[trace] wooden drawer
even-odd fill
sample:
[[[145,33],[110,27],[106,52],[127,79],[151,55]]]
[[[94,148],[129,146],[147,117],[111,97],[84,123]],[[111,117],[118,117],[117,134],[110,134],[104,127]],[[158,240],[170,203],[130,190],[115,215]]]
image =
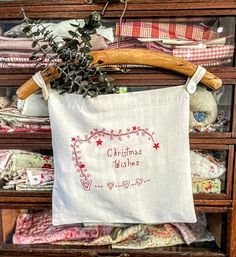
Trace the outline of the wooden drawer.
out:
[[[230,239],[231,228],[227,224],[231,219],[231,210],[223,208],[219,209],[215,209],[213,207],[206,212],[208,228],[215,237],[215,242],[194,243],[189,246],[185,245],[181,245],[172,247],[152,248],[135,250],[131,249],[111,249],[111,247],[105,246],[87,246],[69,245],[47,244],[26,244],[16,245],[12,243],[12,237],[14,233],[15,221],[18,214],[19,210],[15,209],[3,209],[2,211],[3,241],[4,242],[0,250],[1,256],[14,256],[18,255],[23,256],[75,256],[98,257],[102,256],[104,257],[113,256],[118,257],[149,256],[153,256],[157,257],[174,255],[175,256],[192,256],[197,257],[204,256],[208,257],[219,256],[227,256]]]
[[[227,1],[223,2],[219,0],[211,1],[211,5],[205,5],[203,0],[199,1],[195,0],[187,1],[162,1],[148,0],[144,1],[138,0],[129,0],[126,17],[135,17],[139,16],[146,17],[153,17],[154,15],[167,17],[168,16],[186,16],[186,10],[191,11],[191,16],[199,16],[200,14],[203,16],[226,15],[236,15],[236,6],[235,1]],[[20,11],[21,7],[24,7],[30,17],[46,18],[68,18],[73,16],[78,17],[78,16],[83,17],[91,11],[101,11],[104,5],[104,1],[99,2],[99,0],[93,3],[92,0],[58,0],[50,1],[46,0],[42,1],[34,1],[33,5],[30,0],[21,1],[15,0],[17,1],[4,2],[0,4],[1,18],[13,18],[17,17]],[[124,7],[124,3],[115,2],[110,4],[107,9],[108,11],[106,15],[108,17],[120,16]]]

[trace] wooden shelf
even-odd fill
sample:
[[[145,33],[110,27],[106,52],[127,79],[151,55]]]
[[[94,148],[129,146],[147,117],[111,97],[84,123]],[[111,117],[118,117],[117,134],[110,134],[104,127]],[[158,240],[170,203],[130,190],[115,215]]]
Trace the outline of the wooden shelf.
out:
[[[51,138],[51,133],[47,132],[45,133],[0,133],[0,138],[1,142],[0,147],[2,149],[6,148],[8,149],[12,148],[23,149],[52,149]],[[223,133],[190,133],[190,142],[192,146],[191,148],[202,148],[199,144],[205,145],[207,149],[212,149],[227,150],[229,145],[236,144],[236,138],[232,138],[232,133],[227,132]]]
[[[194,194],[194,202],[196,211],[208,213],[214,213],[207,216],[220,216],[222,223],[222,231],[214,231],[217,236],[220,232],[221,249],[214,243],[207,243],[188,246],[181,246],[136,250],[112,249],[108,247],[88,247],[43,244],[39,245],[12,245],[12,233],[9,238],[8,235],[15,225],[16,215],[19,209],[36,209],[51,208],[52,202],[52,192],[34,191],[18,191],[0,190],[0,241],[3,242],[8,237],[7,241],[0,246],[0,255],[7,257],[34,257],[45,256],[56,257],[60,256],[71,257],[77,256],[84,257],[106,257],[110,256],[117,257],[168,257],[172,256],[179,257],[236,257],[236,208],[236,177],[234,173],[236,165],[235,155],[236,133],[236,91],[233,87],[234,98],[231,108],[232,119],[231,132],[215,133],[190,133],[191,149],[206,149],[227,151],[227,170],[224,194]],[[127,11],[124,18],[152,18],[161,22],[165,21],[170,22],[172,17],[175,21],[187,22],[191,21],[198,22],[205,22],[220,16],[236,16],[236,0],[230,0],[144,0],[129,0]],[[21,9],[23,7],[28,17],[38,19],[50,19],[58,20],[65,19],[82,18],[94,11],[101,11],[105,4],[94,0],[92,4],[88,4],[87,0],[38,0],[32,1],[28,0],[0,1],[0,21],[13,22],[22,20]],[[134,87],[150,86],[152,87],[181,85],[185,83],[186,77],[166,71],[151,67],[149,68],[136,68],[127,70],[128,72],[112,71],[108,73],[115,79],[115,85]],[[51,133],[0,133],[0,148],[15,149],[37,150],[52,149],[51,138]],[[20,86],[35,73],[38,69],[22,69],[0,69],[0,88],[8,87],[15,88]],[[236,85],[236,67],[215,67],[206,69],[222,79],[224,85]],[[124,3],[109,3],[104,19],[108,21],[118,21],[124,8]],[[235,65],[235,56],[233,61]]]
[[[215,0],[211,0],[211,4],[207,5],[202,1],[179,1],[158,1],[150,0],[145,4],[140,0],[130,0],[128,6],[128,13],[126,13],[126,17],[140,17],[167,16],[169,17],[174,16],[185,16],[187,10],[193,16],[204,16],[227,15],[236,15],[236,3],[232,0],[225,1]],[[16,19],[19,15],[22,6],[25,10],[28,17],[37,18],[51,18],[56,19],[61,18],[84,17],[93,11],[101,11],[105,3],[97,4],[86,4],[86,1],[82,0],[74,1],[76,0],[69,0],[68,2],[64,0],[42,1],[34,1],[33,5],[30,1],[16,1],[7,3],[5,2],[0,4],[1,19]],[[120,17],[122,11],[124,7],[124,4],[118,3],[113,3],[108,6],[106,14],[106,17]]]
[[[37,208],[50,207],[52,199],[52,193],[47,191],[48,192],[40,191],[22,191],[4,190],[0,190],[0,208]],[[194,197],[194,202],[197,209],[208,210],[208,209],[212,211],[216,210],[220,212],[227,212],[232,206],[232,200],[227,200],[225,194],[195,194]]]
[[[109,247],[87,247],[63,245],[64,246],[56,245],[50,245],[46,244],[38,245],[22,245],[4,244],[1,249],[2,254],[6,254],[3,256],[13,256],[17,255],[22,257],[29,256],[49,256],[53,257],[64,256],[68,257],[73,256],[87,257],[90,256],[99,257],[103,256],[106,257],[110,256],[117,257],[137,257],[141,256],[150,257],[167,257],[172,256],[173,253],[175,257],[185,256],[186,257],[203,257],[224,257],[227,255],[220,251],[218,247],[213,243],[206,244],[199,244],[195,246],[179,246],[171,247],[155,248],[138,250],[122,249],[112,249]]]
[[[176,73],[165,71],[155,68],[136,68],[132,69],[128,69],[128,72],[124,73],[120,72],[110,72],[110,75],[115,79],[115,83],[119,86],[153,86],[180,85],[185,83],[186,77],[183,76]],[[24,69],[26,68],[18,69],[1,69],[0,74],[0,87],[3,86],[18,87],[31,77],[34,73],[38,71],[37,69]],[[222,79],[223,84],[236,84],[236,67],[215,67],[213,68],[208,68],[206,69]]]

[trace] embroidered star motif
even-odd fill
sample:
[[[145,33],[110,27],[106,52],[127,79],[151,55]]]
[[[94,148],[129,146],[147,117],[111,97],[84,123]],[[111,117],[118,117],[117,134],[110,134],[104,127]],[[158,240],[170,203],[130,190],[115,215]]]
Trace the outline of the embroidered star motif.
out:
[[[80,170],[81,169],[85,168],[85,164],[81,163],[79,165]]]
[[[100,139],[96,141],[97,145],[97,146],[102,145],[103,141]]]
[[[153,148],[155,148],[157,151],[159,147],[160,149],[159,143],[154,143]]]

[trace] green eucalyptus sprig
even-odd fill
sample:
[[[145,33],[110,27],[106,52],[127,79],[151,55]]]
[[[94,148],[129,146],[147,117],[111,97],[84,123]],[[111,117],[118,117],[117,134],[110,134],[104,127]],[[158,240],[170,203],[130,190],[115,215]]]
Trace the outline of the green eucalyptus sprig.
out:
[[[60,78],[51,83],[52,88],[59,90],[62,93],[66,92],[71,93],[78,93],[83,95],[83,97],[89,96],[93,97],[102,94],[116,93],[117,89],[113,83],[113,79],[107,76],[106,71],[100,67],[92,65],[93,58],[90,53],[91,47],[91,36],[96,33],[96,29],[101,26],[101,17],[98,12],[94,12],[84,19],[84,26],[82,27],[78,24],[69,24],[76,29],[67,31],[72,37],[63,38],[63,43],[59,42],[53,34],[41,20],[35,21],[28,18],[23,10],[24,18],[26,25],[23,30],[25,34],[33,39],[32,47],[37,50],[32,55],[30,59],[36,61],[39,65],[42,61],[46,61],[48,66],[52,65],[60,71]],[[43,44],[39,39],[39,35],[47,43]]]

